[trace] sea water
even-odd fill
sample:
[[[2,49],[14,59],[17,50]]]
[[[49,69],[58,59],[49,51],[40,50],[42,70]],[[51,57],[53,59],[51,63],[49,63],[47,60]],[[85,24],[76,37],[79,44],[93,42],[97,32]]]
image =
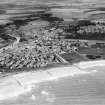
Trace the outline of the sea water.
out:
[[[98,71],[93,73],[81,75],[71,76],[55,80],[48,82],[39,83],[35,84],[35,88],[32,89],[32,91],[23,95],[18,96],[20,97],[15,97],[11,99],[3,101],[0,102],[0,105],[105,105],[105,70],[98,70]]]

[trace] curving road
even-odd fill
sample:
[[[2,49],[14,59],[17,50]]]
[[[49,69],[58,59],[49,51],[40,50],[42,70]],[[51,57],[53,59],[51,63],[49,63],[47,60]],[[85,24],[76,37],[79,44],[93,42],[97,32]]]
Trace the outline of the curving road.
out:
[[[7,46],[3,47],[0,49],[0,54],[3,50],[4,49],[13,48],[14,47],[19,43],[20,39],[20,37],[14,37],[17,39],[15,41],[11,41],[10,44],[9,42]]]

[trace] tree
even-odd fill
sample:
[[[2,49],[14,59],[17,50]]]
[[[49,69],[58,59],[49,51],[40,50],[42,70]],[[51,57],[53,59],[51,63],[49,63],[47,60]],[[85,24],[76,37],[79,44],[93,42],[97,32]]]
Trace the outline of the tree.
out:
[[[93,23],[89,20],[79,20],[78,23],[79,26],[84,26],[95,25],[94,23]]]

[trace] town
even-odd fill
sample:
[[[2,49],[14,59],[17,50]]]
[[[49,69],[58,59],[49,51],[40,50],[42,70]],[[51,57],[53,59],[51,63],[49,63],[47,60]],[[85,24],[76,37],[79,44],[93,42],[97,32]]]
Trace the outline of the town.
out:
[[[7,42],[10,44],[5,47],[0,48],[0,65],[1,69],[0,72],[12,72],[16,71],[33,70],[37,70],[38,68],[45,67],[49,65],[66,63],[70,64],[82,61],[94,60],[99,59],[105,59],[105,53],[104,55],[105,48],[105,44],[104,40],[105,36],[105,28],[104,24],[101,23],[103,22],[98,22],[86,20],[81,20],[73,22],[66,22],[61,19],[62,20],[57,20],[50,23],[46,21],[33,21],[29,23],[26,25],[19,27],[21,28],[16,28],[16,25],[8,25],[5,29],[5,35],[7,35],[10,37],[12,37],[12,41],[9,39]]]

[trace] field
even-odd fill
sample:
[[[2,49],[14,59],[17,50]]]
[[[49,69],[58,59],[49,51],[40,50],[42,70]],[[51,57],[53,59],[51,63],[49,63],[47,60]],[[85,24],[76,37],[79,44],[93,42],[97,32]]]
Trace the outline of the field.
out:
[[[71,63],[74,63],[82,61],[87,61],[87,59],[85,57],[73,52],[74,53],[66,53],[59,55],[66,60]]]
[[[80,54],[83,54],[87,56],[87,58],[91,59],[92,60],[101,59],[105,59],[105,48],[93,48],[87,47],[89,48],[85,47],[80,47],[78,51]]]

